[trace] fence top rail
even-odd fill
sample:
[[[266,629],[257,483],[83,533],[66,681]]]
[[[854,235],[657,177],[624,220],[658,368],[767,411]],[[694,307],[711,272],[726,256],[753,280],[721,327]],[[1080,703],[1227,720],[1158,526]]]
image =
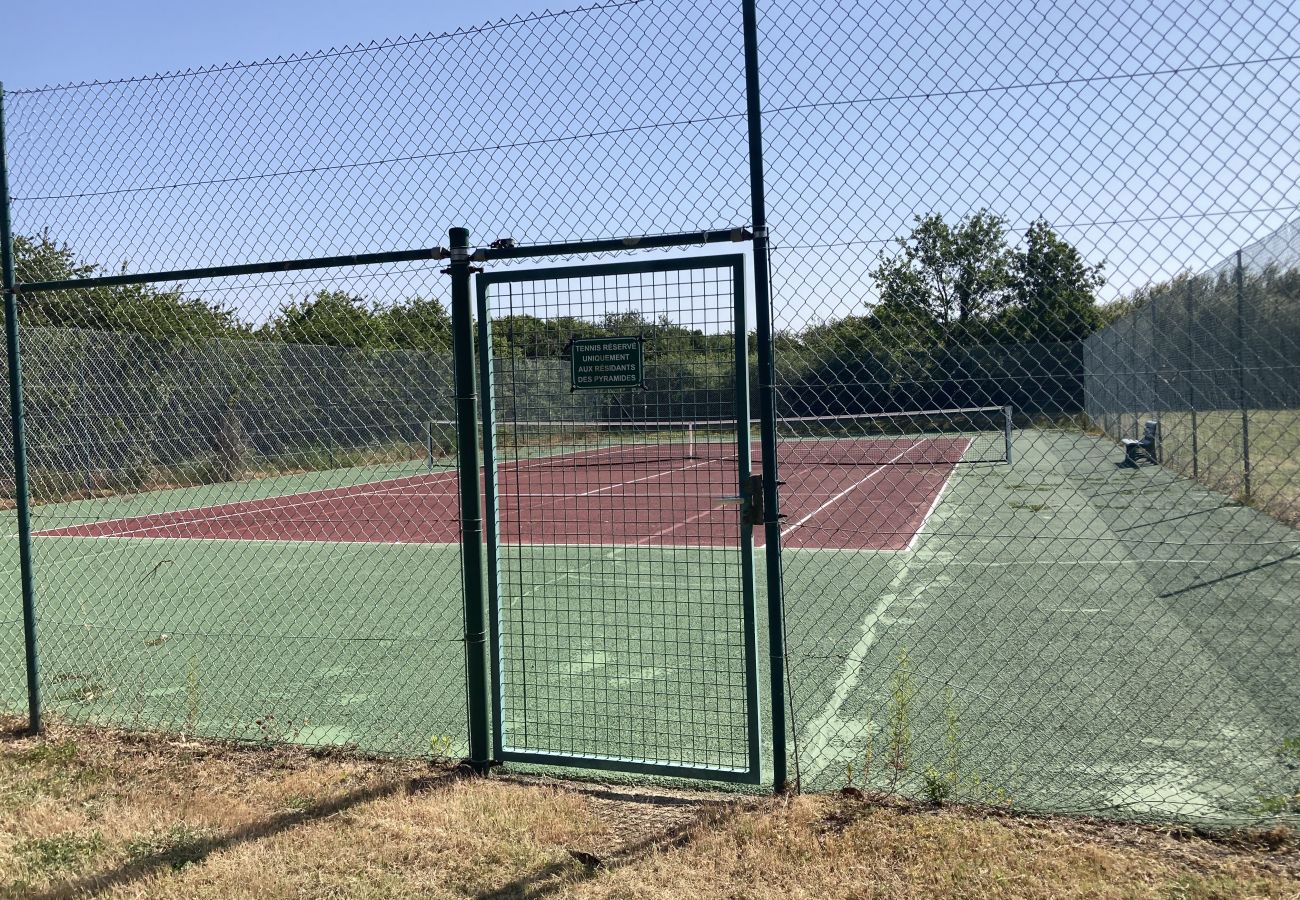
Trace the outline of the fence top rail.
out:
[[[652,235],[630,236],[618,238],[517,246],[493,246],[478,249],[471,254],[471,259],[477,262],[567,255],[581,253],[594,253],[627,250],[667,248],[726,242],[740,242],[754,238],[752,231],[744,227]]]
[[[321,268],[333,268],[426,260],[450,259],[450,251],[440,246],[417,249],[260,262],[256,263],[205,267],[36,282],[18,283],[12,289],[15,294],[84,289],[149,283],[170,282]],[[520,246],[495,246],[473,250],[470,257],[475,261],[502,260],[643,249],[669,248],[721,242],[739,242],[753,238],[752,232],[742,227],[691,232],[635,236],[563,243]]]
[[[297,259],[130,274],[38,282],[17,283],[13,291],[19,295],[49,291],[72,290],[149,283],[182,281],[320,268],[333,268],[426,260],[441,260],[449,258],[451,252],[441,246],[408,250]]]

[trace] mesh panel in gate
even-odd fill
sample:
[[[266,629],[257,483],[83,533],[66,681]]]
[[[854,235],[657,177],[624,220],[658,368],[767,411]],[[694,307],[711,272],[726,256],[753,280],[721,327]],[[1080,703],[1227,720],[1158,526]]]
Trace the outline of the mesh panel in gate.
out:
[[[655,272],[617,264],[527,274],[486,289],[493,316],[497,522],[494,664],[501,757],[636,769],[721,771],[739,779],[756,777],[754,641],[749,529],[735,500],[750,463],[743,358],[737,366],[738,256],[733,264],[693,261]],[[627,338],[608,346],[641,347],[644,381],[636,387],[575,389],[580,367],[572,341]],[[692,422],[730,423],[733,453],[694,456],[682,445]],[[592,426],[593,413],[606,427]]]

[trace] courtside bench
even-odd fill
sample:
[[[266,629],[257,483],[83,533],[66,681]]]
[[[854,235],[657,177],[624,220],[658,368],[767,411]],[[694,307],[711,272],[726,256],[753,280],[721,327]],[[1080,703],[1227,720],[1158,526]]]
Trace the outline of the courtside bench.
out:
[[[1124,464],[1136,466],[1141,458],[1145,457],[1152,463],[1158,463],[1157,451],[1159,438],[1159,423],[1154,420],[1148,420],[1145,424],[1142,439],[1125,438],[1121,440],[1125,454]]]

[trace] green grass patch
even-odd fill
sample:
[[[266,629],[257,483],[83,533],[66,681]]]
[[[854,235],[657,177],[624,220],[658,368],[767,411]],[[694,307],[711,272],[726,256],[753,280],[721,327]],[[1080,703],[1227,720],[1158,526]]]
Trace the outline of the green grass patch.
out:
[[[99,830],[83,834],[73,832],[45,837],[40,837],[19,841],[14,851],[30,873],[37,876],[45,876],[78,868],[91,861],[105,850],[105,842]]]
[[[146,861],[165,864],[175,871],[203,859],[215,834],[211,829],[182,824],[174,825],[167,829],[138,837],[127,842],[125,852],[128,859],[133,862]]]

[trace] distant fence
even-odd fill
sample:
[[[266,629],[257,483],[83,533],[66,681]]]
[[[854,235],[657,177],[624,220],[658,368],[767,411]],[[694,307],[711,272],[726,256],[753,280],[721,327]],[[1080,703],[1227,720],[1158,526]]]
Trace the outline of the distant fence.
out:
[[[782,414],[795,416],[890,412],[959,407],[1012,406],[1022,421],[1050,419],[1082,413],[1084,404],[1084,375],[1081,345],[1077,342],[1036,343],[935,347],[889,353],[857,352],[836,344],[815,344],[800,353],[783,356]]]
[[[266,469],[327,468],[347,451],[406,444],[413,456],[425,454],[429,421],[450,416],[452,360],[448,353],[376,350],[223,339],[160,339],[132,333],[29,326],[22,331],[29,432],[29,464],[37,500],[107,489],[128,490],[151,483],[211,483]],[[13,469],[8,419],[3,422],[5,466]]]
[[[1275,488],[1259,484],[1263,459],[1275,460],[1262,468],[1263,478],[1276,470],[1277,462],[1300,454],[1300,428],[1289,412],[1300,410],[1300,269],[1249,271],[1244,261],[1211,274],[1182,277],[1140,295],[1133,310],[1083,343],[1085,409],[1093,425],[1115,439],[1139,437],[1146,419],[1161,422],[1161,456],[1164,463],[1225,493],[1262,503],[1287,522],[1300,520],[1293,487]]]

